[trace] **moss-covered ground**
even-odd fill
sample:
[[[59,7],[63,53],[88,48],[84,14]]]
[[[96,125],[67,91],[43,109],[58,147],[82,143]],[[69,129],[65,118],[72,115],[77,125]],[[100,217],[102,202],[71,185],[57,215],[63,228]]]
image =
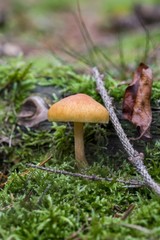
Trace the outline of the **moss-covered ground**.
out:
[[[81,58],[77,57],[77,62],[73,64],[65,63],[57,58],[52,54],[41,59],[31,57],[19,56],[11,58],[5,57],[1,58],[0,73],[0,179],[1,183],[0,200],[0,239],[16,240],[37,239],[43,240],[54,239],[99,240],[114,239],[118,240],[151,239],[156,240],[160,239],[160,198],[150,189],[145,186],[138,188],[129,187],[116,180],[121,179],[127,181],[133,179],[142,181],[140,176],[127,160],[127,156],[122,147],[111,124],[85,124],[85,150],[89,165],[86,169],[78,170],[76,166],[74,155],[73,128],[72,123],[50,123],[46,121],[32,128],[28,128],[18,125],[17,116],[25,99],[31,95],[40,95],[49,105],[57,100],[69,95],[81,92],[89,95],[103,104],[101,98],[97,92],[95,82],[90,73],[92,66],[97,65],[105,74],[105,85],[117,108],[116,111],[124,129],[129,137],[135,134],[135,127],[127,123],[121,119],[121,103],[125,89],[132,76],[132,72],[143,59],[152,68],[154,76],[151,104],[157,111],[152,123],[153,139],[149,142],[139,141],[133,142],[134,147],[144,152],[145,156],[145,164],[153,179],[160,183],[160,140],[159,133],[160,129],[159,114],[159,105],[160,93],[158,56],[153,54],[158,44],[159,30],[153,29],[150,33],[150,37],[153,41],[149,41],[147,56],[145,47],[146,41],[146,33],[142,30],[133,35],[125,33],[120,46],[124,53],[117,55],[118,47],[116,43],[107,49],[96,48]],[[47,159],[46,167],[77,173],[112,178],[112,181],[95,181],[59,174],[55,174],[40,170],[28,168],[27,163],[32,163],[36,165]],[[91,64],[85,68],[80,59]],[[28,174],[21,174],[28,170]],[[126,84],[120,84],[125,80]],[[114,141],[118,144],[116,148]]]

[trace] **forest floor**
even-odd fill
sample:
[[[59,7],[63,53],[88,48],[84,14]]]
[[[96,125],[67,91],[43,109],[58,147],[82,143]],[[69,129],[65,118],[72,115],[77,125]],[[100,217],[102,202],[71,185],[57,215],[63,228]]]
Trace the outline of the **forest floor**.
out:
[[[124,130],[129,138],[137,136],[137,131],[135,126],[123,119],[122,114],[122,103],[125,90],[132,79],[133,72],[142,61],[153,71],[153,83],[151,101],[153,117],[151,128],[152,139],[148,141],[141,140],[131,141],[133,147],[144,154],[144,164],[154,180],[160,184],[160,117],[160,86],[159,79],[160,75],[159,64],[160,57],[159,44],[159,24],[157,20],[151,24],[145,25],[135,20],[133,8],[124,0],[115,4],[110,1],[109,5],[95,1],[80,1],[80,12],[76,5],[64,0],[62,4],[40,1],[31,0],[24,4],[17,0],[11,1],[7,0],[1,8],[0,17],[0,53],[1,57],[0,62],[0,166],[0,239],[77,239],[95,239],[99,240],[108,239],[160,239],[160,200],[159,196],[146,186],[134,187],[126,182],[134,180],[142,182],[142,178],[128,161],[128,157],[124,150],[110,120],[109,124],[86,124],[84,128],[85,150],[89,166],[83,169],[77,168],[74,152],[73,127],[72,123],[52,123],[45,119],[35,124],[38,118],[38,112],[35,105],[30,102],[24,105],[27,98],[35,96],[39,99],[41,108],[47,109],[55,102],[67,96],[78,93],[86,93],[102,104],[102,100],[96,89],[96,85],[91,75],[92,67],[97,66],[104,75],[104,83],[113,101],[117,115]],[[64,175],[64,171],[97,177],[110,178],[112,181],[96,181]],[[29,163],[51,168],[55,170],[62,170],[61,174],[52,173],[28,167]],[[23,109],[29,111],[23,117],[19,115]],[[118,182],[122,179],[125,183]]]

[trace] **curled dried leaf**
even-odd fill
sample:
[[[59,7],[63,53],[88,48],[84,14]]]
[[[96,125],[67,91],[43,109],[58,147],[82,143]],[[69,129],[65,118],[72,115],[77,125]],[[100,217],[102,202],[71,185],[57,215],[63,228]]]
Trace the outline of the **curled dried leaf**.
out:
[[[143,137],[147,138],[151,138],[150,130],[150,126],[152,121],[152,113],[151,109],[150,102],[152,87],[152,73],[151,69],[147,66],[145,64],[141,63],[135,72],[131,83],[127,88],[124,95],[123,102],[123,117],[131,122],[135,125],[136,125],[139,130],[140,134],[139,138]]]
[[[19,114],[18,115],[18,124],[27,127],[33,127],[39,124],[39,123],[44,121],[48,119],[47,118],[48,107],[44,99],[39,96],[31,96],[27,98],[23,104],[22,108]]]

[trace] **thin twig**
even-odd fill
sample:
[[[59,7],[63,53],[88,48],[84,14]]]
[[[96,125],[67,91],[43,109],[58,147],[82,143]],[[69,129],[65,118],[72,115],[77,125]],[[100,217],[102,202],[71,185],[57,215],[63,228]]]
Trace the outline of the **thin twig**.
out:
[[[78,235],[88,229],[88,228],[85,223],[84,225],[83,223],[82,227],[79,228],[76,232],[72,233],[73,234],[69,236],[64,240],[78,240],[81,238],[78,238]]]
[[[120,32],[117,34],[118,41],[118,45],[119,53],[120,61],[121,69],[126,69],[126,66],[124,58],[124,53],[122,43],[122,38]]]
[[[117,65],[109,58],[107,54],[103,53],[105,52],[101,50],[101,48],[96,45],[92,39],[86,25],[82,15],[81,12],[79,1],[77,1],[77,13],[73,12],[72,13],[75,21],[77,25],[81,35],[86,47],[88,50],[88,56],[87,58],[82,54],[77,51],[70,47],[72,46],[67,46],[68,45],[66,41],[65,42],[63,38],[62,37],[60,42],[64,44],[59,48],[62,50],[66,53],[72,57],[81,61],[85,64],[90,67],[97,65],[96,63],[101,63],[102,68],[106,70],[107,69],[109,68],[108,62],[116,71],[120,72],[121,70],[118,65]],[[108,74],[112,75],[108,72],[107,74]]]
[[[44,197],[47,193],[49,190],[51,186],[51,184],[47,185],[47,186],[44,191],[43,191],[41,196],[40,197],[37,203],[38,206],[40,206]]]
[[[105,181],[114,182],[114,181],[124,184],[128,185],[126,186],[128,187],[132,187],[134,188],[143,186],[143,182],[133,180],[127,181],[118,179],[108,178],[107,177],[105,178],[94,175],[87,175],[78,173],[74,173],[63,170],[61,170],[45,167],[40,166],[32,164],[31,165],[30,163],[26,165],[29,167],[34,168],[42,170],[49,172],[58,174],[71,176],[76,177],[82,178],[94,181]]]
[[[126,220],[126,218],[130,215],[133,210],[135,206],[134,204],[130,204],[130,205],[127,210],[126,210],[121,218],[121,220]]]
[[[12,145],[12,141],[13,135],[15,129],[15,125],[13,125],[11,131],[11,133],[9,139],[9,146],[11,149]]]
[[[145,33],[146,37],[145,45],[144,49],[144,53],[143,53],[144,55],[142,59],[143,62],[146,62],[148,57],[149,49],[149,44],[151,40],[150,34],[148,29],[144,22],[144,21],[140,15],[141,14],[136,14],[138,20],[141,26]]]
[[[38,166],[42,166],[46,163],[51,159],[52,155],[49,155],[47,158],[39,163],[38,162]],[[21,176],[24,176],[30,172],[30,169],[25,170],[24,172],[22,172]]]
[[[77,23],[84,41],[88,50],[90,50],[90,52],[89,52],[91,60],[90,63],[92,63],[92,67],[97,58],[98,61],[98,56],[104,58],[105,61],[103,61],[103,68],[106,69],[107,67],[107,66],[106,62],[110,63],[112,67],[119,71],[120,71],[119,67],[109,58],[107,54],[104,54],[104,50],[103,52],[98,46],[97,47],[91,37],[84,20],[82,16],[79,2],[78,0],[77,3],[78,17],[75,13],[75,19]]]
[[[101,96],[105,106],[107,109],[109,113],[111,121],[122,144],[129,157],[127,158],[141,175],[143,177],[145,184],[151,188],[153,190],[159,195],[160,195],[160,185],[155,182],[151,177],[146,168],[143,162],[144,158],[144,154],[142,153],[140,153],[134,149],[126,135],[118,119],[113,106],[112,103],[111,99],[105,88],[103,80],[103,75],[101,75],[96,67],[92,69],[93,75],[93,76],[96,81],[97,90]]]
[[[153,234],[153,231],[139,225],[131,224],[124,223],[120,223],[121,226],[133,229],[144,233],[145,234]]]

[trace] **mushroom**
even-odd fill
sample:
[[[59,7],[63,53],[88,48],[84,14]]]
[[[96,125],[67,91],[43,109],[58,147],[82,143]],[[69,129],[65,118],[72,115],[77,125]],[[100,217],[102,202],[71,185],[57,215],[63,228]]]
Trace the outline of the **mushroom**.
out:
[[[48,120],[50,121],[54,121],[73,122],[74,124],[74,134],[75,152],[75,156],[77,163],[78,168],[86,167],[88,164],[86,160],[84,148],[83,129],[83,123],[87,122],[96,123],[108,123],[109,119],[109,114],[105,107],[96,101],[91,97],[85,94],[78,94],[72,95],[62,99],[58,102],[52,105],[48,111]]]

